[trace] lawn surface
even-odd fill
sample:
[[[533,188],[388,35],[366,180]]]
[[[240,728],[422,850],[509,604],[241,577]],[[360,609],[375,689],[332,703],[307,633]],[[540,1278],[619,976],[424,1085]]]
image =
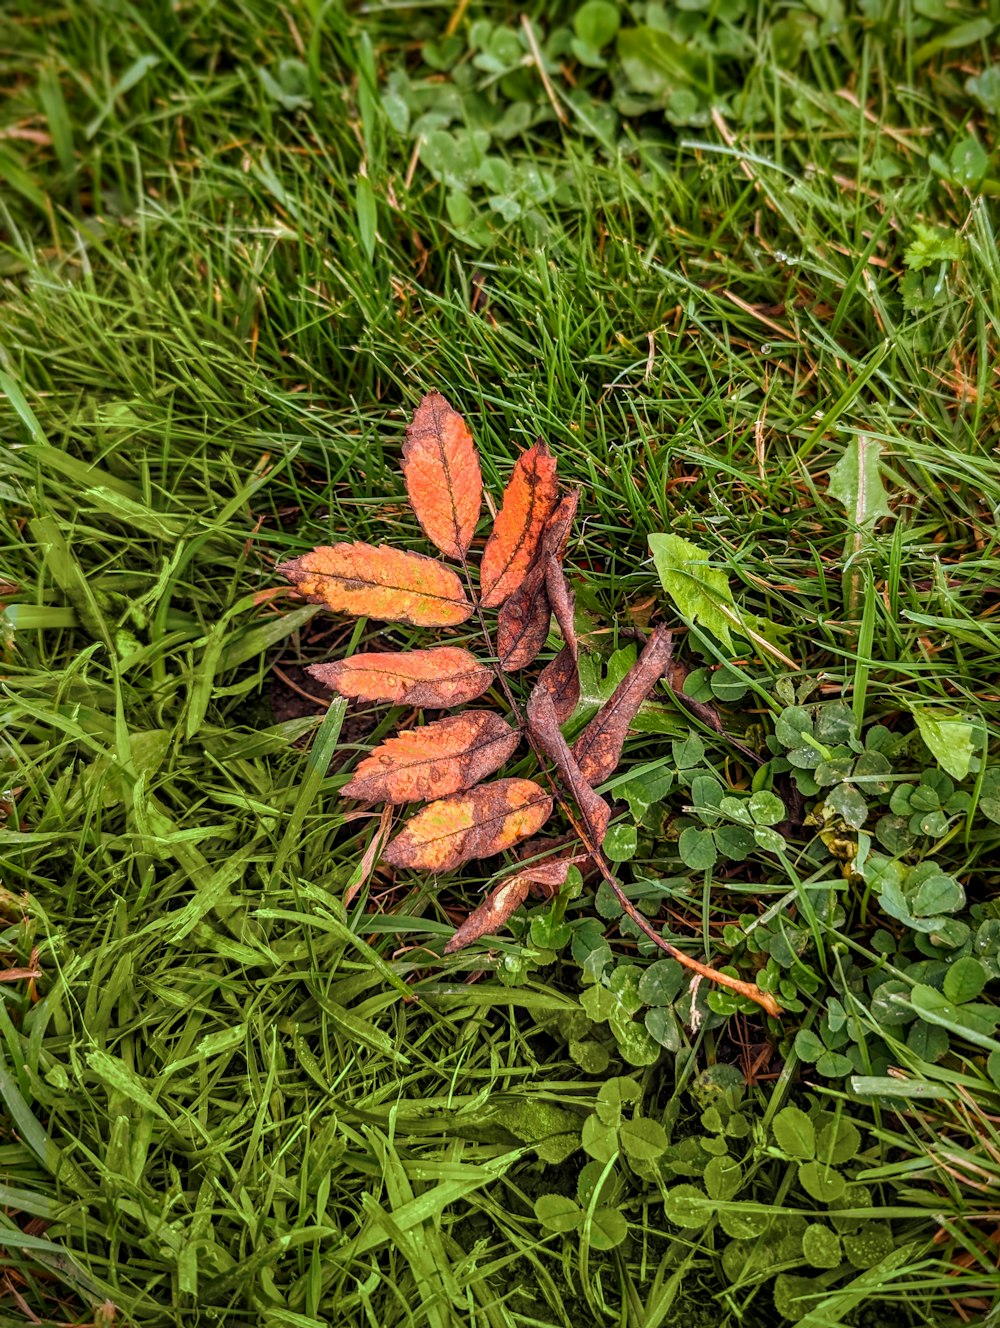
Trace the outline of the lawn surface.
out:
[[[3,678],[0,1089],[0,1323],[397,1328],[755,1328],[798,1320],[819,1328],[984,1322],[997,1298],[1000,912],[997,652],[998,329],[996,5],[842,1],[419,7],[301,3],[69,3],[0,15],[0,202]],[[444,878],[358,869],[379,817],[337,797],[348,769],[404,712],[333,706],[303,668],[375,644],[409,647],[418,633],[325,613],[289,594],[274,564],[342,538],[428,551],[398,471],[408,413],[434,387],[469,417],[495,503],[519,451],[543,434],[583,497],[566,561],[587,653],[583,710],[607,694],[652,622],[669,622],[691,710],[662,687],[624,753],[611,840],[623,883],[672,942],[778,994],[785,1017],[684,982],[585,873],[554,907],[534,901],[501,938],[446,957],[442,947],[492,877],[488,862]],[[660,531],[691,542],[752,634],[724,637],[663,587],[646,540]],[[752,789],[782,799],[775,830],[733,850]]]

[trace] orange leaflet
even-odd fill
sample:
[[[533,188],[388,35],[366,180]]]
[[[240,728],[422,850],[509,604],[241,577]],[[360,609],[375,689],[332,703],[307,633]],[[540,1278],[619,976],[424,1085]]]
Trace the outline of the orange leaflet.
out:
[[[579,496],[578,489],[560,500],[546,525],[541,549],[522,582],[512,593],[500,609],[497,627],[497,652],[503,672],[518,671],[534,661],[543,646],[548,633],[551,611],[555,607],[560,627],[576,654],[576,640],[572,625],[572,597],[561,571],[561,559],[565,551]]]
[[[504,494],[502,506],[484,550],[481,566],[481,596],[484,607],[496,607],[503,603],[523,581],[538,552],[547,522],[557,504],[556,463],[544,441],[540,440],[519,458]]]
[[[672,653],[672,635],[665,627],[658,627],[653,632],[638,659],[576,741],[572,751],[585,778],[592,784],[600,783],[612,774],[618,765],[629,727],[639,708],[667,667]]]
[[[440,393],[432,392],[423,397],[406,432],[403,448],[402,468],[411,505],[426,535],[446,556],[461,560],[468,551],[479,518],[482,490],[481,471],[477,452],[467,424]]]
[[[470,788],[495,771],[510,757],[520,741],[520,735],[492,711],[466,711],[459,715],[445,718],[416,729],[403,731],[381,744],[358,766],[352,779],[341,791],[340,795],[368,802],[380,801],[395,803],[438,798]]]
[[[420,626],[446,626],[464,622],[474,612],[456,573],[436,560],[420,554],[358,542],[317,547],[301,557],[279,565],[276,570],[294,584],[301,594],[334,610],[389,621],[398,621]]]
[[[383,860],[393,866],[419,868],[437,872],[450,871],[473,859],[497,854],[537,832],[551,814],[553,799],[532,781],[510,777],[432,803],[419,812],[393,840],[383,854]]]
[[[341,695],[368,701],[436,708],[445,708],[464,704],[481,695],[490,685],[494,676],[492,669],[481,663],[467,650],[457,647],[438,647],[402,653],[363,653],[342,660],[311,666],[307,671],[316,679]]]

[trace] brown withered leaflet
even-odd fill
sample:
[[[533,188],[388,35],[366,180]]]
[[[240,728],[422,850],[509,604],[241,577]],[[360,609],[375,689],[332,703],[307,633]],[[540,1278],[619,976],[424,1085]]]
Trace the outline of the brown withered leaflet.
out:
[[[672,635],[665,627],[656,628],[635,663],[574,744],[573,753],[586,779],[594,784],[606,781],[617,767],[629,728],[639,709],[666,668],[672,652]]]

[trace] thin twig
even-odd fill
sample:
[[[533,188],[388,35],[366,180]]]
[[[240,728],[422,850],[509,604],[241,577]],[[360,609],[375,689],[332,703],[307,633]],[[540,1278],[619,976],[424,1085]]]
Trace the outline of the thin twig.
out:
[[[683,966],[699,975],[727,988],[759,1005],[773,1016],[780,1017],[782,1010],[773,996],[760,990],[755,983],[748,983],[732,977],[694,959],[665,940],[627,897],[622,887],[611,871],[600,848],[593,845],[585,831],[577,822],[558,790],[556,795],[564,811],[607,884],[611,887],[623,909],[649,939]]]

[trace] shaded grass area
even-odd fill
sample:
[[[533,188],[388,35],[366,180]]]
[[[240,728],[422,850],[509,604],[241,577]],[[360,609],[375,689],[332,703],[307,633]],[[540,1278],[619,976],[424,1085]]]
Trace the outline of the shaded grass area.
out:
[[[971,707],[996,734],[996,348],[1000,286],[992,204],[931,168],[972,131],[990,143],[995,127],[962,88],[983,46],[916,60],[925,40],[907,6],[860,18],[786,67],[776,64],[769,6],[744,14],[748,54],[736,65],[742,97],[701,126],[675,128],[660,115],[625,116],[612,137],[543,118],[497,153],[554,171],[558,187],[476,247],[458,233],[442,186],[394,128],[377,94],[404,64],[437,95],[450,76],[421,65],[414,41],[441,36],[446,11],[135,7],[67,7],[2,19],[3,168],[4,580],[10,640],[4,665],[5,965],[36,974],[2,984],[4,1322],[280,1325],[771,1324],[770,1268],[725,1276],[720,1233],[679,1229],[640,1186],[622,1202],[631,1237],[609,1256],[551,1235],[534,1220],[533,1199],[575,1178],[576,1162],[539,1160],[538,1146],[580,1128],[605,1078],[574,1063],[558,1020],[578,1012],[579,974],[566,962],[509,987],[490,966],[440,950],[487,877],[439,883],[379,877],[348,914],[339,901],[376,823],[344,814],[338,744],[385,730],[381,713],[342,731],[340,709],[280,719],[272,712],[273,669],[337,655],[387,632],[326,619],[273,590],[272,562],[343,536],[424,548],[396,466],[407,411],[427,387],[442,389],[472,420],[494,496],[517,450],[543,432],[586,499],[569,562],[598,645],[612,647],[659,593],[645,535],[668,529],[709,548],[748,610],[789,628],[793,656],[833,696],[852,684],[873,721],[920,698]],[[994,1296],[995,1129],[982,1058],[921,1069],[945,1086],[911,1117],[878,1119],[866,1163],[902,1259],[828,1305],[821,1323],[918,1324]],[[870,549],[865,648],[844,595],[845,514],[825,497],[828,472],[859,428],[883,444],[896,521]],[[736,1039],[767,1040],[739,1018],[689,1035],[693,1056],[640,1070],[645,1115],[660,1117],[703,1067],[737,1060]],[[931,288],[903,295],[918,224],[962,236],[960,255],[930,267]],[[749,1099],[763,1121],[793,1097],[801,1070],[787,1039]],[[948,847],[978,903],[996,895],[995,834]],[[302,61],[313,105],[285,112],[258,73],[283,58]],[[785,1204],[794,1167],[763,1147],[753,1165],[756,1202]],[[945,1127],[981,1175],[935,1156],[929,1144]],[[700,954],[701,879],[694,879],[682,938]],[[543,36],[573,12],[538,5],[529,18]],[[673,844],[651,849],[649,874],[678,873]],[[375,227],[356,183],[362,163],[371,182]],[[653,737],[629,748],[636,765],[660,754]],[[470,16],[517,22],[502,6],[473,7]],[[677,1098],[683,1131],[703,1103]],[[761,660],[754,675],[766,691],[778,670]]]

